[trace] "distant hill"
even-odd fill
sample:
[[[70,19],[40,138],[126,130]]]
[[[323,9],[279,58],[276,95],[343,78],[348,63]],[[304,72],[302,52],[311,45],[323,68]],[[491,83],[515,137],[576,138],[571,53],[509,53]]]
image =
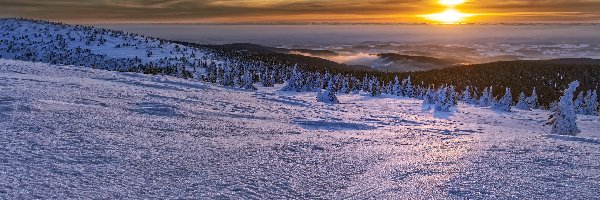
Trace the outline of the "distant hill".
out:
[[[328,71],[332,73],[343,72],[361,72],[376,71],[376,69],[361,65],[348,65],[321,58],[310,56],[300,55],[294,52],[306,53],[313,55],[317,54],[322,55],[338,55],[335,52],[326,50],[291,49],[277,48],[248,43],[239,43],[220,45],[208,45],[191,43],[187,42],[173,41],[173,42],[184,45],[201,48],[210,49],[227,57],[232,57],[250,60],[259,60],[268,63],[280,63],[291,66],[297,64],[303,68],[312,71],[318,71],[323,72]]]
[[[450,59],[441,59],[432,57],[424,56],[417,56],[405,55],[393,53],[385,53],[381,54],[377,54],[380,58],[376,62],[372,64],[372,67],[378,70],[383,71],[397,72],[416,71],[424,71],[436,69],[440,69],[450,67],[456,64],[461,63],[461,61]]]

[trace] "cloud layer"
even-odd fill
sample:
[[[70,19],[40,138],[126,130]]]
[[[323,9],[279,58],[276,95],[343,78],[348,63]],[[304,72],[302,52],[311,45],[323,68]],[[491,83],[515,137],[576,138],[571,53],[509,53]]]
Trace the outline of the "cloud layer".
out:
[[[222,22],[271,22],[304,21],[351,22],[423,22],[416,15],[434,13],[443,10],[442,6],[437,4],[435,0],[372,0],[368,1],[360,0],[56,0],[50,1],[28,0],[0,0],[0,17],[21,17],[36,18],[74,22]],[[479,13],[482,17],[475,18],[473,22],[600,22],[600,0],[472,0],[458,7],[464,11],[470,13]]]

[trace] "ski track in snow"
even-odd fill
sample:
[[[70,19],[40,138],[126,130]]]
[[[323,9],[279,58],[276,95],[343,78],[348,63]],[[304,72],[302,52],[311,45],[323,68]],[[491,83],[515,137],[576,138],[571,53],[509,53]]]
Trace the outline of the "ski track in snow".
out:
[[[483,108],[461,105],[451,113],[433,113],[419,101],[387,96],[373,98],[366,95],[338,95],[342,104],[332,105],[317,103],[314,93],[279,92],[277,88],[264,88],[251,92],[169,77],[105,71],[71,66],[58,66],[0,59],[0,198],[30,199],[35,198],[179,198],[224,199],[433,199],[493,198],[505,199],[522,198],[593,199],[600,196],[600,121],[598,117],[580,116],[579,125],[583,132],[577,137],[547,135],[549,128],[542,126],[549,113],[544,111],[502,113]]]

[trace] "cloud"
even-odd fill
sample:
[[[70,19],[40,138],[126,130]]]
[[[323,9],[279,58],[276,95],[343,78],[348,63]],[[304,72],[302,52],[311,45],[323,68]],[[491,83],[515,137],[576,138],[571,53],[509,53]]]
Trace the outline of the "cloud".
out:
[[[420,1],[408,0],[252,0],[56,0],[50,1],[28,0],[0,0],[0,16],[7,17],[24,17],[77,22],[229,22],[294,21],[364,21],[387,22],[417,22],[415,15],[437,12],[444,8],[433,0],[424,0]],[[480,18],[492,21],[514,21],[543,20],[543,16],[547,16],[549,21],[575,21],[579,20],[587,22],[600,19],[600,1],[595,0],[471,0],[458,7],[470,13],[493,13],[487,17]],[[511,16],[510,13],[529,13]]]

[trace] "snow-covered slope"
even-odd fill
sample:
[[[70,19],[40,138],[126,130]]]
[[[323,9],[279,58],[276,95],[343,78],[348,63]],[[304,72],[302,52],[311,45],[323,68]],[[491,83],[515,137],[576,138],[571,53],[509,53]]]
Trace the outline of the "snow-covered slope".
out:
[[[67,64],[123,71],[132,70],[136,67],[153,67],[164,68],[169,67],[186,68],[190,71],[199,66],[210,57],[210,53],[203,50],[188,47],[153,38],[118,31],[74,25],[69,25],[42,21],[6,18],[0,20],[0,58],[4,58],[31,61],[36,61],[54,64]]]
[[[460,104],[453,113],[434,113],[421,105],[421,101],[384,96],[350,95],[339,96],[340,104],[317,104],[314,93],[283,93],[274,88],[262,88],[252,92],[164,76],[154,76],[132,73],[122,73],[70,66],[52,66],[45,64],[5,60],[0,60],[0,199],[94,198],[293,199],[323,198],[328,199],[425,199],[460,198],[517,199],[593,199],[600,196],[600,117],[580,116],[578,122],[582,133],[578,137],[549,136],[549,127],[542,126],[550,113],[542,111],[504,113]]]

